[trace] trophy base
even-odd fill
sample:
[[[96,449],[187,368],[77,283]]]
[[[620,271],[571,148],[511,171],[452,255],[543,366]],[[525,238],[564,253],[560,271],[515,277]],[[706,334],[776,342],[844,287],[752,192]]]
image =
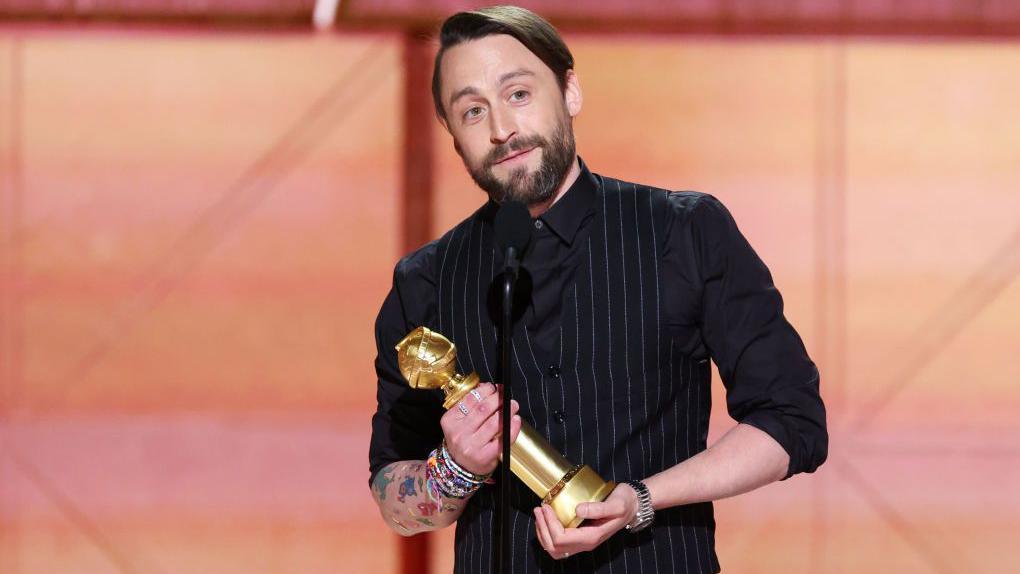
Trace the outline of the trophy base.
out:
[[[606,499],[617,485],[612,481],[605,481],[592,469],[587,464],[573,467],[550,492],[544,497],[543,502],[551,506],[564,528],[573,528],[578,526],[584,521],[576,515],[576,505],[583,502],[601,502]]]

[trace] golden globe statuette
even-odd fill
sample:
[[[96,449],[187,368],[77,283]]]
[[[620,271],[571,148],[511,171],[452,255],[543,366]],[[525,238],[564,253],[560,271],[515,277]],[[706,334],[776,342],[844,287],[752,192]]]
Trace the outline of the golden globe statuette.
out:
[[[547,504],[551,506],[565,528],[574,528],[584,520],[576,516],[575,507],[580,502],[602,502],[615,488],[615,482],[604,480],[588,465],[574,465],[558,452],[526,422],[522,422],[522,428],[511,448],[511,471]],[[465,376],[455,372],[456,349],[454,344],[442,335],[425,327],[418,327],[396,345],[399,369],[411,387],[418,389],[441,389],[445,395],[444,408],[450,409],[479,384],[479,376],[473,372]]]

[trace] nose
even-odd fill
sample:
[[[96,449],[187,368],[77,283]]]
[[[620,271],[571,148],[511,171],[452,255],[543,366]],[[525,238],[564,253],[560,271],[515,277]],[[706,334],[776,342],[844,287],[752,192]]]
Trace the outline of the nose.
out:
[[[516,133],[516,126],[510,113],[495,108],[490,111],[489,119],[490,121],[490,142],[497,145],[503,144],[509,141]]]

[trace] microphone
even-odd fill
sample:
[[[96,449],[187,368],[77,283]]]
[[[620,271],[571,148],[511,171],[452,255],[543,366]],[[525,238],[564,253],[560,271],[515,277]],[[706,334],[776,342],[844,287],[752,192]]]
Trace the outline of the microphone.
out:
[[[523,253],[530,242],[532,225],[530,214],[526,206],[521,201],[505,201],[495,216],[494,225],[495,229],[494,234],[496,244],[504,251],[505,269],[515,280]]]

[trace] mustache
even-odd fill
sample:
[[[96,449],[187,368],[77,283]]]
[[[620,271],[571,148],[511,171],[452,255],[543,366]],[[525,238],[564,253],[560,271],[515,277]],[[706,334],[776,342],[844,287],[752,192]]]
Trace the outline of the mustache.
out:
[[[509,142],[494,147],[487,155],[485,159],[485,163],[486,167],[491,167],[511,153],[531,148],[543,147],[547,145],[546,139],[539,135],[527,136],[529,137],[516,138]]]

